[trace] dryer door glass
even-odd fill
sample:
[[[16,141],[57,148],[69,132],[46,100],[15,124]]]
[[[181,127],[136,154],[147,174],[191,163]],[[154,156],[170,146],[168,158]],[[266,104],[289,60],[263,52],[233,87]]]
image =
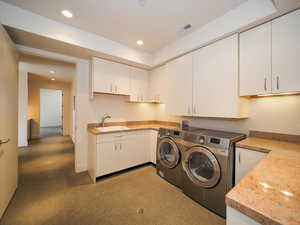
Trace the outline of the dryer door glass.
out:
[[[163,138],[159,143],[158,151],[158,156],[161,163],[165,166],[169,168],[173,168],[174,167],[178,164],[180,156],[179,153],[179,151],[176,144],[169,138]]]
[[[184,167],[185,170],[192,182],[202,187],[207,187],[207,188],[215,186],[218,182],[220,178],[220,167],[218,162],[216,158],[208,149],[200,147],[194,147],[192,148],[186,152],[187,154],[185,158]]]
[[[212,163],[208,157],[204,154],[200,152],[195,152],[191,154],[189,158],[189,167],[191,172],[193,176],[202,182],[206,182],[211,179],[214,175],[214,167]]]

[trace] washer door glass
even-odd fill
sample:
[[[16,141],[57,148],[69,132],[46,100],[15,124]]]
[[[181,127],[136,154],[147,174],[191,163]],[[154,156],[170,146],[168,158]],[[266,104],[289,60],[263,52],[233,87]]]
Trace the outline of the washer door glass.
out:
[[[175,167],[178,164],[180,156],[179,153],[177,146],[174,141],[173,141],[169,138],[163,138],[159,143],[158,150],[158,154],[160,162],[166,167],[171,168]]]
[[[192,182],[202,187],[207,187],[207,188],[215,186],[218,182],[220,178],[220,167],[216,158],[208,149],[200,147],[194,147],[187,151],[187,155],[186,159],[184,163],[185,170]]]

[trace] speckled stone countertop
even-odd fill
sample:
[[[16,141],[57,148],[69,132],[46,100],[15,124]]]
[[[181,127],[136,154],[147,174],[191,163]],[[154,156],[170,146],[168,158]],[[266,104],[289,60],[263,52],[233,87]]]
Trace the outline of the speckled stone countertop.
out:
[[[268,153],[268,155],[235,186],[226,196],[226,204],[262,224],[267,224],[276,225],[280,224],[285,225],[300,225],[300,143],[294,143],[254,137],[250,137],[237,143],[237,147],[245,148]]]
[[[132,121],[128,122],[116,122],[106,123],[105,126],[125,126],[129,128],[130,129],[122,130],[102,131],[100,131],[96,128],[100,126],[100,124],[89,124],[88,127],[88,131],[93,134],[97,135],[102,134],[114,133],[123,132],[127,132],[139,130],[150,130],[148,129],[157,130],[160,128],[175,129],[180,129],[180,124],[178,123],[173,122],[157,121]]]

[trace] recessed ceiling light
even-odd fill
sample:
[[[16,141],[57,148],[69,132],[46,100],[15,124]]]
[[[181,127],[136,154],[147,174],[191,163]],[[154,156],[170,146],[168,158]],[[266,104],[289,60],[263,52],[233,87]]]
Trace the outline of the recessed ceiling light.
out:
[[[56,78],[51,78],[52,81],[56,80],[54,79]]]
[[[137,40],[137,42],[136,43],[140,46],[144,44],[143,40]]]
[[[72,18],[73,16],[73,15],[70,11],[66,10],[62,10],[62,12],[61,12],[64,16],[68,18]]]
[[[51,71],[50,69],[50,73],[53,74],[56,72],[52,70]]]

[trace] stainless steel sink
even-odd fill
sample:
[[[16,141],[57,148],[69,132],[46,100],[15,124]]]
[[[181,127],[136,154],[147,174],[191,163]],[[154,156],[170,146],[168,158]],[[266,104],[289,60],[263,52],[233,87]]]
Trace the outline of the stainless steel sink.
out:
[[[107,127],[97,127],[96,129],[100,131],[113,131],[122,130],[126,130],[131,129],[125,126],[109,126]]]

